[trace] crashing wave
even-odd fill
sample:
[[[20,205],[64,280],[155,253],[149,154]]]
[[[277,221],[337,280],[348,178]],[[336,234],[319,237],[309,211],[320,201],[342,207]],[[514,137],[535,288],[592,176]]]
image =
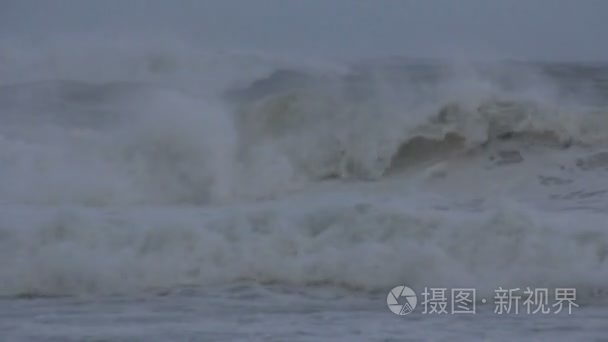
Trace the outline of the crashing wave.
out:
[[[608,118],[604,109],[553,105],[511,95],[479,94],[471,99],[466,97],[454,100],[447,96],[435,102],[434,98],[413,105],[405,101],[384,102],[383,94],[372,86],[365,97],[353,96],[351,85],[336,78],[315,83],[312,77],[303,82],[301,76],[287,78],[297,84],[287,82],[281,73],[276,75],[276,89],[271,85],[272,76],[261,83],[255,83],[249,95],[258,95],[239,104],[237,123],[243,152],[262,144],[269,144],[276,147],[276,152],[284,154],[296,168],[312,178],[347,177],[377,179],[406,159],[415,164],[417,158],[434,157],[427,154],[477,149],[506,140],[519,142],[521,148],[531,145],[540,145],[550,148],[566,148],[574,144],[585,145],[608,143]],[[265,89],[258,93],[258,85]]]

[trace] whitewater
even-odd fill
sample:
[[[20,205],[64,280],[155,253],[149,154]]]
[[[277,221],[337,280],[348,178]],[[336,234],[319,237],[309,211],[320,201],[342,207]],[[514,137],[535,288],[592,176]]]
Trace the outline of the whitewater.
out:
[[[567,339],[605,336],[608,241],[608,64],[433,60],[398,57],[352,60],[316,60],[248,51],[211,51],[173,42],[154,43],[118,39],[111,41],[33,43],[2,41],[0,48],[0,332],[4,340],[335,340],[468,339]],[[424,287],[476,288],[478,298],[493,298],[495,288],[576,288],[580,307],[571,315],[494,315],[492,304],[480,305],[475,316],[396,316],[386,306],[386,293],[400,284],[421,292]]]

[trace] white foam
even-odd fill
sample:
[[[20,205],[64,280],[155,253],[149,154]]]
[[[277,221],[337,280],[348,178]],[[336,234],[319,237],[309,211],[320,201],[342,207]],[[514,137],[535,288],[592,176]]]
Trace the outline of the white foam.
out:
[[[467,286],[489,291],[500,286],[564,287],[577,286],[581,293],[602,287],[608,279],[605,261],[608,250],[608,237],[602,227],[603,215],[576,216],[569,214],[542,215],[508,204],[480,213],[451,210],[425,209],[425,204],[412,205],[411,199],[396,196],[384,203],[368,196],[344,200],[334,197],[301,198],[233,210],[150,208],[109,210],[4,208],[0,227],[2,260],[6,262],[0,271],[0,291],[1,295],[44,294],[124,293],[163,289],[178,286],[199,286],[247,281],[278,283],[288,285],[329,285],[376,291],[401,283],[417,287]]]

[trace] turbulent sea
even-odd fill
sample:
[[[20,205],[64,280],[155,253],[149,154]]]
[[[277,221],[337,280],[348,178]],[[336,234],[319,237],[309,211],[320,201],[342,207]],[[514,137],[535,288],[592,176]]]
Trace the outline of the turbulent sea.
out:
[[[177,44],[169,48],[117,40],[111,44],[35,46],[2,43],[0,58],[0,335],[4,341],[152,341],[156,340],[339,341],[463,340],[603,340],[608,335],[608,106],[608,65],[579,63],[469,62],[391,57],[350,61],[315,61],[249,52],[209,52]],[[410,315],[394,315],[387,306],[387,293],[402,284],[419,294],[426,288],[476,288],[477,314],[424,315],[420,304]],[[495,314],[493,300],[497,288],[575,288],[577,305],[570,314]]]

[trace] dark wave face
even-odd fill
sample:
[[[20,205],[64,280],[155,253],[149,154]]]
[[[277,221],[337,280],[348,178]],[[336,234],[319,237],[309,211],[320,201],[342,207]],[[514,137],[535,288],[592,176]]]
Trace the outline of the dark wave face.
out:
[[[345,73],[323,73],[294,69],[278,70],[245,86],[230,89],[226,94],[227,99],[236,106],[239,135],[246,142],[244,149],[265,141],[273,141],[299,169],[311,168],[312,177],[348,177],[377,178],[395,170],[395,165],[414,156],[429,158],[430,150],[420,153],[416,144],[447,146],[452,150],[469,151],[498,144],[508,140],[512,144],[520,140],[521,149],[532,143],[561,149],[606,143],[606,89],[607,69],[601,66],[506,63],[470,65],[464,68],[436,61],[394,60],[354,65]],[[292,146],[290,140],[300,139]],[[300,144],[304,140],[312,145]]]

